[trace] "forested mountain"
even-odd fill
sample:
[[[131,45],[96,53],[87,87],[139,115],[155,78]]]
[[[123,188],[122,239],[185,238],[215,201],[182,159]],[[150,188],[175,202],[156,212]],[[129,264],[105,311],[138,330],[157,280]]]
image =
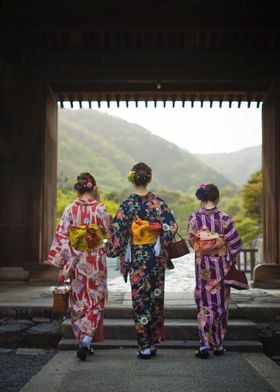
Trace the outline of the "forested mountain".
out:
[[[67,177],[72,181],[80,171],[89,171],[95,176],[99,186],[105,191],[120,191],[129,185],[126,179],[128,172],[133,164],[139,161],[143,161],[151,166],[153,170],[153,188],[189,192],[193,192],[200,183],[207,182],[213,182],[222,187],[229,186],[236,187],[228,179],[202,162],[198,157],[179,147],[153,134],[141,126],[127,122],[119,118],[93,110],[70,110],[64,109],[59,112],[59,134],[58,167],[59,178]]]
[[[203,162],[213,169],[217,171],[227,178],[232,182],[238,186],[244,185],[250,178],[251,174],[261,169],[261,145],[246,148],[236,152],[228,153],[204,154],[197,154],[196,156]]]

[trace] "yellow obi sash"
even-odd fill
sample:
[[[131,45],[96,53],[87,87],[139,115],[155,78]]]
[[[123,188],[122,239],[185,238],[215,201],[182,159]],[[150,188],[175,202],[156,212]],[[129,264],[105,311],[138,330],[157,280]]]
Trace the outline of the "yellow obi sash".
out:
[[[132,223],[131,228],[131,243],[134,245],[152,244],[156,243],[158,236],[159,233],[161,229],[161,225],[159,223],[146,221],[139,218],[138,218]]]
[[[104,237],[102,230],[94,224],[86,225],[70,226],[69,231],[69,236],[70,242],[73,248],[80,251],[94,250],[102,246]]]

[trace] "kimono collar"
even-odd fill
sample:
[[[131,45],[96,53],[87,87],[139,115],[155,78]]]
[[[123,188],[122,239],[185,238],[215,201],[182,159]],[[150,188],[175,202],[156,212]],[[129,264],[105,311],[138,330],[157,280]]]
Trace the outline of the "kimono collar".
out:
[[[78,198],[77,198],[77,200],[76,198],[74,202],[76,205],[83,206],[91,205],[98,202],[93,198],[84,199]]]
[[[207,209],[203,207],[200,207],[199,211],[201,214],[210,215],[221,211],[220,210],[218,207],[215,207],[211,209]]]
[[[147,200],[154,199],[155,197],[153,193],[151,192],[146,192],[148,193],[144,195],[140,195],[135,193],[130,195],[130,198],[138,200],[140,199],[141,200]]]

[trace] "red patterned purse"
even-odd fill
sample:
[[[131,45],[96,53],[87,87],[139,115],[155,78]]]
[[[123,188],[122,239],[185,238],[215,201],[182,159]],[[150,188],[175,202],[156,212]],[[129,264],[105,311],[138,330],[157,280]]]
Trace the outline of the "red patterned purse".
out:
[[[244,290],[249,289],[249,286],[247,278],[245,272],[236,268],[233,264],[226,273],[224,278],[224,282],[225,286],[237,289],[238,290]]]

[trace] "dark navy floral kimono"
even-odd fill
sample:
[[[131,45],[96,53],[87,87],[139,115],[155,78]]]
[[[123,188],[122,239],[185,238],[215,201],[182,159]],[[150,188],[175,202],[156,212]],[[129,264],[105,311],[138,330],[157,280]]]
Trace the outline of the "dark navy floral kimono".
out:
[[[177,228],[174,216],[164,201],[150,192],[143,196],[135,194],[130,195],[120,206],[114,219],[111,228],[111,242],[109,249],[108,256],[120,256],[121,272],[126,280],[129,273],[130,278],[135,326],[139,348],[146,348],[159,342],[164,338],[164,273],[167,260],[166,247],[175,235]],[[131,228],[132,224],[138,218],[147,222],[155,222],[160,223],[157,242],[160,246],[156,248],[155,243],[141,244],[133,244],[133,238]]]

